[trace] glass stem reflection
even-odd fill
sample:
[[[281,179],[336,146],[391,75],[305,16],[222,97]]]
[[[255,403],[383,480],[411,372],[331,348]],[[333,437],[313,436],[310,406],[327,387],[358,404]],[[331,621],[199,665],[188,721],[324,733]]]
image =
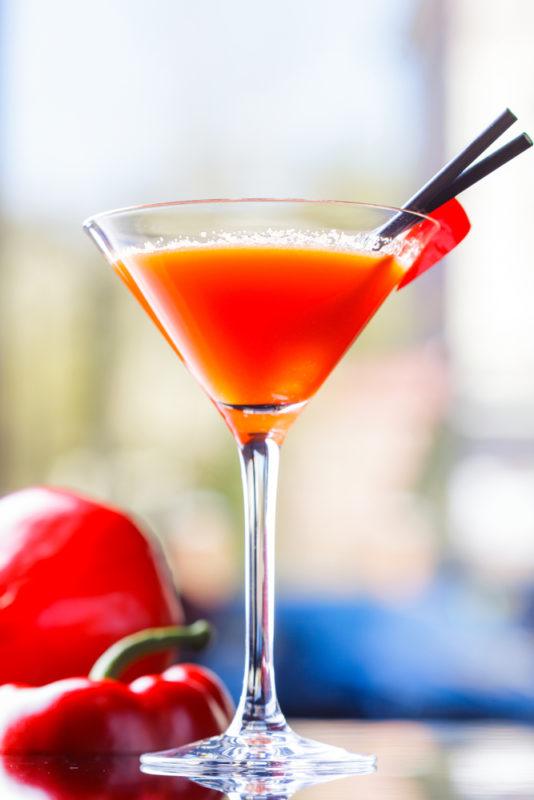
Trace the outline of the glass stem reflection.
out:
[[[275,515],[279,454],[279,444],[265,436],[260,436],[240,446],[240,455],[245,507],[245,573],[246,637],[245,672],[241,699],[234,719],[228,732],[234,734],[245,731],[261,731],[287,730],[287,725],[279,707],[276,692],[273,661],[274,605],[274,549]]]

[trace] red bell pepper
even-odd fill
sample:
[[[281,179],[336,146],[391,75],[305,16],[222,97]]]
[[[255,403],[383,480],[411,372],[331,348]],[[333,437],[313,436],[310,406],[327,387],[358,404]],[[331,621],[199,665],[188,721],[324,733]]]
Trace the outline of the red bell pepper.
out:
[[[38,687],[10,684],[0,687],[0,753],[12,755],[40,754],[70,756],[106,754],[118,755],[134,754],[173,747],[220,733],[229,725],[233,711],[233,704],[221,682],[213,673],[195,664],[177,664],[158,675],[146,675],[126,684],[117,679],[133,659],[177,645],[202,647],[210,636],[207,622],[200,621],[186,628],[151,629],[127,637],[108,650],[97,662],[88,678],[69,678]]]
[[[36,685],[75,675],[87,675],[98,655],[121,637],[148,627],[181,624],[183,613],[175,592],[171,576],[155,543],[148,540],[133,521],[116,509],[102,505],[68,491],[35,486],[0,499],[0,683],[18,682]],[[147,663],[136,665],[129,678],[150,671],[158,672],[170,663],[169,656],[160,654]]]

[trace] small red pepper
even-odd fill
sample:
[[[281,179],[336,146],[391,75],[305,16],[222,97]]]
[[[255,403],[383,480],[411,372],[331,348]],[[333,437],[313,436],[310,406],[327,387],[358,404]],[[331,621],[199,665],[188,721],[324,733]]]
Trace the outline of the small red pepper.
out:
[[[38,685],[76,675],[87,675],[96,658],[114,642],[129,634],[149,627],[182,624],[183,616],[170,573],[156,544],[147,538],[132,520],[119,511],[68,491],[45,487],[31,487],[0,499],[0,683],[17,682]],[[129,678],[151,671],[158,672],[170,663],[169,656],[157,655],[148,663],[136,664]]]
[[[199,621],[188,627],[151,629],[126,637],[107,651],[96,663],[88,678],[70,678],[39,687],[10,684],[0,687],[0,753],[12,755],[50,754],[72,756],[105,754],[117,755],[136,754],[178,746],[222,732],[229,724],[233,711],[233,704],[221,682],[211,671],[194,664],[177,664],[158,675],[146,675],[126,684],[116,679],[132,661],[147,654],[182,645],[198,648],[204,646],[210,635],[209,623]]]

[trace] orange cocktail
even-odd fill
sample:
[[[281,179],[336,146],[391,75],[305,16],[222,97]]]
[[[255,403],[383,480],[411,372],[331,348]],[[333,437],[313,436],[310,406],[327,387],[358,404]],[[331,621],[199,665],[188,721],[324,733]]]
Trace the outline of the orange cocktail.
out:
[[[306,248],[277,247],[223,246],[167,249],[130,253],[122,257],[121,270],[130,274],[131,288],[180,354],[187,366],[235,429],[244,436],[273,427],[272,417],[287,408],[289,416],[277,418],[283,429],[292,417],[289,407],[306,401],[314,394],[351,343],[400,279],[404,271],[391,255],[374,255]],[[234,413],[244,409],[255,409],[254,420],[250,414]]]

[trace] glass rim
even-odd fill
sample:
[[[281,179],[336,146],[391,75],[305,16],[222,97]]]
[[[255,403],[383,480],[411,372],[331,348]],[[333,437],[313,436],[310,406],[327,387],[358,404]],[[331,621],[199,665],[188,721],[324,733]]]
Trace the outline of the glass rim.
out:
[[[322,205],[329,206],[347,206],[372,209],[379,211],[389,211],[395,214],[400,213],[407,213],[423,221],[430,222],[437,231],[441,227],[440,222],[428,215],[415,210],[377,203],[362,201],[329,199],[323,200],[319,199],[267,197],[240,197],[236,198],[216,198],[164,201],[153,203],[139,204],[117,208],[95,214],[88,217],[82,222],[82,226],[85,230],[93,225],[98,225],[100,220],[117,215],[159,209],[186,206],[236,204],[270,203],[287,204],[299,204],[315,206]]]

